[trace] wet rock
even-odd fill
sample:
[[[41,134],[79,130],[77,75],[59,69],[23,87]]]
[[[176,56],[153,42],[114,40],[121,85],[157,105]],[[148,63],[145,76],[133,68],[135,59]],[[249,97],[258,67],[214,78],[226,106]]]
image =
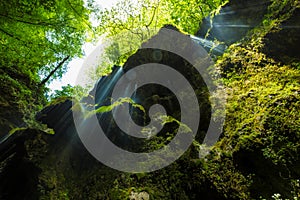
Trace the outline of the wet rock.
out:
[[[268,7],[270,4],[269,0],[232,0],[227,4],[221,8],[220,12],[212,18],[208,17],[203,20],[200,28],[196,35],[209,40],[214,41],[215,39],[226,44],[227,46],[242,39],[242,38],[246,36],[247,32],[257,26],[261,23],[264,16],[267,12]]]
[[[264,40],[265,46],[264,44],[263,52],[277,61],[287,64],[291,64],[294,62],[300,62],[300,33],[299,35],[300,29],[300,8],[295,9],[291,8],[291,12],[289,13],[287,18],[280,24],[278,29],[270,32],[266,34]]]

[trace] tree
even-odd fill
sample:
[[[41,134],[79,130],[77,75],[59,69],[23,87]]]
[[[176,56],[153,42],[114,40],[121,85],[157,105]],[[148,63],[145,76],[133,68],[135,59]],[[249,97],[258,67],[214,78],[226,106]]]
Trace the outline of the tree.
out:
[[[83,54],[81,46],[86,41],[87,37],[93,30],[89,21],[89,14],[93,8],[85,7],[83,0],[62,0],[58,1],[30,0],[14,0],[10,1],[0,1],[0,39],[1,43],[0,50],[2,61],[0,65],[8,67],[14,66],[19,70],[26,74],[30,73],[35,82],[39,82],[39,74],[42,78],[46,78],[52,71],[51,79],[60,77],[66,69],[67,64],[67,60],[57,69],[53,71],[59,64],[63,60],[67,57],[71,58],[75,57],[79,57]]]
[[[120,0],[115,6],[110,9],[102,10],[98,16],[98,23],[97,32],[110,38],[112,44],[107,46],[107,51],[101,56],[106,57],[111,61],[105,63],[113,63],[117,65],[122,65],[126,59],[136,51],[140,47],[141,43],[146,41],[152,36],[157,33],[160,28],[167,24],[170,24],[176,27],[183,32],[190,34],[195,34],[200,26],[202,19],[218,8],[228,1],[226,0],[157,0],[135,0],[137,1]],[[104,63],[99,63],[100,72],[108,67]],[[110,54],[112,47],[116,53],[113,57]]]
[[[140,29],[151,28],[159,29],[166,24],[171,24],[177,26],[182,31],[191,34],[195,34],[201,24],[201,20],[222,5],[228,1],[226,0],[193,0],[189,1],[185,0],[142,0],[132,1],[121,0],[112,9],[108,10],[108,9],[101,11],[98,17],[99,22],[98,31],[102,33],[115,34],[119,33],[124,30],[126,30],[138,35],[142,36]]]
[[[93,36],[94,30],[89,19],[91,13],[97,13],[97,8],[93,6],[93,0],[56,0],[52,1],[38,0],[11,0],[9,1],[0,1],[0,79],[1,83],[0,88],[0,102],[1,106],[0,111],[0,127],[3,133],[8,132],[11,128],[22,125],[26,118],[34,118],[35,113],[45,101],[44,93],[47,83],[53,79],[61,77],[65,71],[70,60],[75,57],[83,56],[82,45],[85,41]]]

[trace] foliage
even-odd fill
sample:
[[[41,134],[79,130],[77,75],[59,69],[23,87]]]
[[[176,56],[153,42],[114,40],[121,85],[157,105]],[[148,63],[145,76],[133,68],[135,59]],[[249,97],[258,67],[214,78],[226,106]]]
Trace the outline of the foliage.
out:
[[[59,97],[72,97],[74,92],[74,90],[73,85],[72,87],[69,83],[68,85],[64,86],[63,85],[61,90],[55,90],[53,94],[50,95],[51,100],[52,99],[55,99]]]
[[[148,36],[143,35],[143,29],[148,29],[153,28],[158,30],[163,26],[167,24],[171,24],[178,27],[182,31],[192,34],[194,34],[198,29],[202,19],[218,8],[225,1],[219,0],[211,0],[207,1],[197,0],[190,1],[168,0],[157,0],[153,1],[147,0],[140,0],[136,1],[119,1],[117,5],[110,10],[105,10],[100,13],[99,18],[99,24],[98,31],[108,34],[117,34],[125,30],[129,31],[133,34],[139,35],[142,40],[147,39]]]
[[[223,74],[224,80],[226,84],[228,94],[226,120],[223,139],[215,146],[215,151],[233,160],[226,164],[224,163],[225,159],[221,157],[219,160],[227,166],[238,163],[244,172],[231,172],[231,177],[235,174],[244,179],[246,175],[250,176],[249,171],[254,172],[253,176],[248,178],[252,183],[246,187],[260,191],[265,197],[271,196],[272,188],[279,188],[283,191],[285,187],[291,189],[290,184],[292,180],[300,172],[292,166],[299,164],[299,158],[300,124],[299,118],[300,100],[300,76],[299,71],[290,65],[283,65],[275,61],[260,51],[262,43],[256,43],[257,39],[261,36],[259,31],[265,33],[265,26],[260,29],[257,28],[251,40],[247,43],[236,45],[232,45],[224,55],[218,60],[217,65]],[[280,177],[275,181],[269,184],[273,185],[266,187],[260,177],[256,174],[263,174],[267,177]],[[219,173],[221,164],[216,164],[217,170],[211,175],[214,177],[220,177],[223,181],[225,176]],[[256,163],[254,171],[252,164],[247,165],[243,165],[243,155],[246,156],[249,163]],[[289,174],[287,179],[280,176],[288,170]],[[283,197],[290,197],[294,194],[284,192]],[[229,181],[222,186],[223,190],[230,185]],[[265,190],[257,189],[260,187],[265,187]],[[246,191],[239,194],[250,194]],[[267,170],[263,165],[269,166]],[[242,183],[236,185],[242,187]],[[217,185],[221,183],[216,182]]]
[[[280,31],[280,30],[285,27],[281,27],[282,23],[283,23],[287,20],[290,19],[291,15],[298,9],[300,8],[300,6],[299,1],[293,0],[283,0],[285,1],[270,0],[271,4],[268,8],[268,12],[265,16],[260,26],[255,27],[253,30],[251,30],[246,41],[248,41],[248,46],[255,50],[260,51],[262,51],[265,46],[267,39],[266,37],[268,34]]]
[[[38,80],[38,73],[43,77],[47,76],[61,60],[68,56],[73,57],[77,57],[82,55],[81,46],[86,41],[87,32],[91,32],[89,17],[90,10],[84,6],[84,2],[80,0],[69,0],[48,2],[36,0],[37,1],[22,1],[15,0],[11,1],[2,1],[0,6],[1,10],[0,20],[1,28],[1,48],[2,66],[12,67],[16,67],[21,70],[26,74],[29,73],[34,76],[36,81]],[[66,64],[54,74],[53,78],[60,77],[66,68]]]
[[[293,188],[293,181],[299,173],[299,143],[300,139],[299,102],[300,75],[297,67],[299,63],[291,65],[284,65],[271,58],[262,51],[265,47],[266,34],[278,31],[280,24],[290,17],[294,8],[289,8],[297,2],[291,0],[282,2],[272,1],[268,14],[260,25],[250,32],[247,38],[240,43],[232,45],[223,56],[219,57],[216,65],[222,73],[228,96],[226,115],[226,121],[222,138],[205,159],[192,159],[192,150],[171,166],[156,173],[150,174],[136,178],[132,175],[126,175],[122,178],[117,179],[111,192],[113,197],[128,197],[131,191],[147,191],[151,198],[168,199],[178,198],[183,199],[188,198],[185,192],[189,190],[180,185],[190,183],[188,179],[195,178],[192,183],[202,188],[205,182],[217,193],[225,199],[244,199],[257,198],[261,195],[270,198],[275,192],[282,192],[282,196],[288,198],[297,196],[296,192],[289,193],[297,190]],[[136,35],[137,41],[152,36],[147,34],[147,21],[151,20],[151,9],[148,9],[147,20],[143,21],[133,16],[143,16],[147,13],[130,12],[126,13],[128,9],[138,10],[137,8],[125,5],[125,12],[113,10],[114,15],[109,18],[113,21],[112,25],[103,23],[99,28],[106,27],[110,35],[120,34],[125,30],[135,30],[131,35]],[[161,15],[156,24],[152,24],[154,29],[161,26],[165,23],[175,24],[178,28],[189,33],[193,32],[193,28],[183,21],[176,23],[176,12],[181,13],[184,20],[184,9],[189,3],[182,1],[176,3],[182,6],[173,12],[174,16]],[[161,147],[166,138],[157,137],[147,146],[150,150]],[[158,6],[166,6],[164,10],[169,10],[172,1],[160,1]],[[174,133],[167,133],[167,143]],[[106,11],[103,16],[109,16],[110,12]],[[180,167],[184,167],[191,170],[187,172]],[[272,184],[264,179],[273,179]],[[115,55],[121,55],[119,48]],[[200,149],[199,145],[194,141],[194,145]],[[173,176],[178,178],[175,180],[170,180]],[[180,190],[182,196],[176,196]],[[129,17],[117,18],[130,15],[134,15]],[[282,174],[288,174],[284,178]],[[120,45],[121,40],[115,47]],[[133,26],[140,23],[140,26]],[[122,13],[119,17],[117,13]]]
[[[135,53],[142,43],[146,41],[152,36],[157,33],[159,29],[165,25],[170,24],[179,28],[183,32],[191,34],[195,34],[199,27],[203,18],[216,9],[226,1],[222,0],[211,0],[207,1],[199,0],[188,1],[174,0],[140,0],[134,1],[120,0],[115,6],[110,9],[102,10],[98,16],[98,22],[97,33],[102,34],[108,38],[108,47],[106,47],[106,52],[101,56],[105,58],[99,65],[98,73],[96,73],[98,78],[102,71],[106,69],[113,64],[118,65],[124,64],[128,57],[134,53]]]
[[[46,101],[43,95],[46,91],[45,84],[54,79],[60,78],[67,68],[67,65],[71,58],[83,56],[82,45],[94,31],[89,20],[90,12],[98,10],[92,5],[92,1],[85,2],[81,0],[45,1],[38,0],[14,0],[10,1],[0,1],[0,53],[1,59],[0,63],[1,97],[1,104],[5,105],[1,110],[0,119],[4,133],[14,127],[34,124],[35,114]],[[1,122],[5,119],[9,119],[9,123]]]
[[[41,148],[34,149],[27,143],[26,162],[31,162],[35,159],[38,170],[35,182],[42,199],[128,199],[132,193],[148,192],[151,199],[246,199],[271,198],[276,199],[299,198],[299,178],[300,120],[299,116],[300,104],[300,81],[299,63],[281,64],[262,51],[265,46],[265,38],[268,33],[278,31],[281,23],[291,15],[286,14],[296,1],[286,0],[282,2],[273,1],[269,9],[269,13],[261,25],[248,34],[248,38],[237,44],[233,44],[224,55],[218,58],[216,65],[222,74],[228,96],[226,114],[226,121],[222,137],[212,149],[209,155],[203,159],[197,158],[202,146],[197,142],[179,159],[171,165],[161,170],[145,174],[132,174],[117,172],[100,164],[91,158],[74,134],[66,130],[51,143],[52,147],[46,150],[45,142],[31,142]],[[80,55],[80,50],[69,49],[53,40],[46,35],[41,35],[42,40],[38,40],[39,34],[30,36],[28,28],[34,25],[25,23],[23,26],[25,35],[21,39],[26,40],[26,44],[15,38],[23,22],[15,21],[22,19],[14,16],[15,24],[8,26],[2,16],[0,19],[6,29],[2,31],[1,40],[11,54],[4,54],[1,66],[1,118],[11,112],[14,117],[21,115],[18,111],[34,114],[34,102],[40,103],[40,92],[37,86],[40,80],[36,72],[51,71],[67,54]],[[195,31],[197,26],[193,20],[202,18],[205,13],[219,6],[220,1],[206,1],[202,6],[204,14],[198,14],[197,6],[201,1],[191,1],[164,0],[160,1],[138,1],[137,5],[124,0],[119,6],[102,12],[99,18],[102,23],[98,28],[98,34],[107,31],[111,35],[125,34],[123,38],[116,37],[113,44],[106,49],[107,64],[103,64],[105,68],[116,60],[121,65],[141,41],[151,36],[147,29],[160,27],[165,23],[176,24],[181,30],[191,33]],[[10,1],[20,7],[17,15],[24,9],[24,20],[33,13],[40,14],[45,20],[35,21],[33,17],[30,22],[41,23],[52,22],[47,14],[41,14],[42,10],[54,17],[60,14],[53,11],[59,4],[67,7],[57,9],[67,15],[72,11],[67,1],[53,2],[21,1],[24,5],[15,1]],[[141,111],[145,112],[144,108],[127,98],[116,100],[111,106],[102,106],[86,115],[112,111],[116,107],[127,103]],[[151,150],[161,147],[172,139],[175,133],[170,131],[165,138],[157,136],[144,149]],[[57,99],[52,104],[58,103],[73,92],[84,93],[82,88],[77,89],[67,86],[52,96]],[[179,120],[165,116],[160,116],[160,123],[176,127],[180,124]],[[73,22],[59,18],[57,22],[66,22],[67,31],[57,35],[60,41],[69,40],[68,23],[74,26]],[[45,49],[44,55],[40,52],[44,44],[62,51],[58,54],[51,54],[51,50]],[[133,46],[124,48],[125,38],[135,41]],[[64,129],[68,120],[63,120],[60,128]],[[53,32],[56,25],[47,25],[44,30],[50,27]],[[78,46],[85,36],[74,41]],[[28,59],[22,55],[30,48]],[[42,155],[47,157],[39,160],[34,155]],[[35,3],[40,6],[37,10],[31,9]],[[12,129],[11,133],[25,129]],[[1,13],[9,12],[0,7]],[[72,108],[80,109],[79,103]],[[12,49],[21,52],[19,56]],[[7,6],[10,2],[0,3]],[[120,59],[124,52],[128,54]],[[192,21],[186,16],[193,16]],[[4,42],[11,42],[11,46]],[[76,18],[75,14],[70,18]],[[33,51],[36,47],[38,52]],[[40,60],[41,64],[36,65]]]

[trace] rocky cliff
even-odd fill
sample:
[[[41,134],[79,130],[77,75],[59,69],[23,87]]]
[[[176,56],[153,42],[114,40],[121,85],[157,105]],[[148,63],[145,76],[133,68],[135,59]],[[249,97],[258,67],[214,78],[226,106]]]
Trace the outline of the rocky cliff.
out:
[[[55,130],[55,135],[50,135],[36,129],[18,129],[9,137],[0,144],[0,199],[160,199],[271,199],[274,194],[280,194],[283,198],[296,199],[300,198],[300,188],[299,184],[300,174],[300,119],[299,115],[300,105],[300,65],[299,20],[300,6],[298,1],[288,0],[283,2],[271,1],[247,1],[233,0],[221,9],[220,13],[203,21],[202,26],[196,35],[204,37],[208,40],[222,42],[225,52],[214,60],[222,76],[227,94],[226,119],[222,136],[206,158],[199,159],[196,155],[198,150],[194,145],[176,162],[165,168],[155,172],[138,174],[124,173],[106,167],[89,154],[78,137],[73,120],[71,100],[51,104],[38,113],[37,119]],[[162,102],[175,117],[178,106],[172,95],[166,90],[161,92],[164,96],[154,96],[147,87],[144,91],[138,91],[138,95],[152,97],[142,105],[147,108],[154,102]],[[139,51],[129,58],[123,68],[125,71],[137,65],[144,64],[153,52]],[[178,66],[178,70],[185,71],[190,67],[181,60],[171,55],[163,55],[161,62]],[[113,74],[97,82],[96,96],[100,101],[106,83],[111,81]],[[201,92],[203,83],[191,73],[187,76]],[[105,127],[111,123],[111,113],[104,116],[98,114],[98,118]],[[199,97],[204,103],[202,108],[209,113],[210,105],[205,92]],[[124,145],[124,139],[111,136],[115,143],[125,146],[134,143],[129,137]],[[159,138],[143,149],[153,149],[160,142]],[[208,116],[204,114],[201,126],[205,132]],[[176,129],[176,123],[170,123],[166,130]],[[114,125],[109,133],[115,134],[120,132]],[[201,134],[196,139],[201,142]],[[101,101],[105,106],[107,101]]]

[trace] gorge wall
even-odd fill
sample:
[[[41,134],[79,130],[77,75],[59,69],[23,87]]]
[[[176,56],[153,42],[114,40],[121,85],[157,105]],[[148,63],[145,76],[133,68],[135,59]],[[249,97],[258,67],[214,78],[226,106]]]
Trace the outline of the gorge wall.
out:
[[[227,95],[226,119],[222,136],[209,155],[203,159],[197,158],[197,149],[194,145],[177,161],[164,169],[150,173],[134,174],[120,172],[106,167],[90,155],[81,142],[76,132],[72,113],[74,108],[71,100],[62,99],[47,106],[37,115],[37,119],[55,130],[54,136],[47,134],[39,130],[26,128],[16,129],[13,135],[3,140],[0,146],[0,199],[138,199],[147,194],[153,199],[270,199],[275,194],[281,194],[283,198],[300,198],[299,178],[300,174],[300,120],[299,116],[300,104],[300,41],[299,36],[300,19],[300,2],[290,0],[282,2],[272,1],[249,1],[233,0],[221,9],[220,13],[213,17],[204,19],[200,29],[196,35],[211,41],[219,41],[224,53],[218,53],[219,57],[214,57],[216,66],[221,72]],[[141,102],[146,109],[153,103],[161,102],[174,117],[178,116],[176,101],[167,89],[159,92],[164,95],[158,97],[150,92],[160,90],[156,87],[137,91],[137,95],[148,99]],[[129,149],[140,150],[132,146],[136,141],[122,133],[118,138],[114,135],[121,132],[113,123],[111,113],[98,114],[99,121],[111,133],[109,137],[117,144]],[[102,96],[108,84],[112,84],[113,79],[120,68],[116,66],[111,75],[102,78],[95,87],[95,99],[102,105],[108,105],[111,91]],[[202,94],[197,97],[203,102],[201,109],[209,113],[210,103],[202,81],[191,71],[186,76]],[[122,69],[126,71],[133,67],[150,61],[151,51],[139,51],[128,59]],[[190,66],[171,54],[163,54],[163,59],[159,62],[170,64],[185,73]],[[210,116],[204,114],[200,123],[201,129],[196,139],[200,142],[204,137],[200,135],[206,128]],[[163,135],[149,145],[145,145],[142,140],[137,142],[146,150],[152,150],[165,136]],[[14,116],[8,119],[11,123],[21,124],[18,113],[13,108],[7,116]],[[177,123],[168,123],[165,132],[176,129]],[[137,119],[144,114],[133,109]],[[92,97],[86,97],[83,101],[90,102]],[[146,123],[148,119],[136,123]],[[9,130],[5,124],[3,130]]]

